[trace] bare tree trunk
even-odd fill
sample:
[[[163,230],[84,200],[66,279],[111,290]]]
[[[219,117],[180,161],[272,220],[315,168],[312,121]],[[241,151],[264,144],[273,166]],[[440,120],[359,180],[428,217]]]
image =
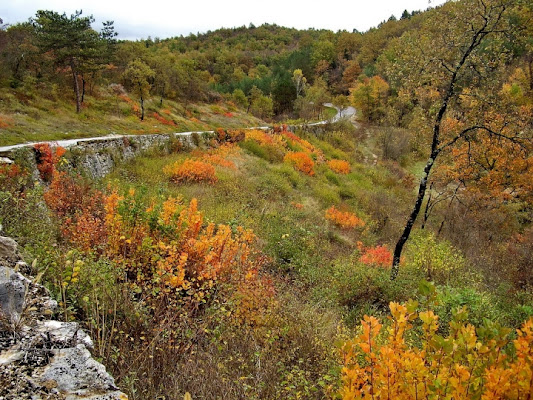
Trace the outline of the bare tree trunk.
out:
[[[84,102],[84,98],[86,90],[85,91],[86,85],[86,81],[83,76],[81,76],[82,82],[82,88],[81,101],[82,105]]]
[[[144,105],[143,92],[141,84],[139,82],[140,97],[140,101],[141,115],[140,120],[143,121],[144,119]]]
[[[76,112],[79,113],[81,109],[80,89],[79,87],[78,76],[73,59],[71,62],[71,68],[73,77],[74,85],[74,89],[76,97]]]
[[[403,248],[409,237],[413,226],[416,220],[421,208],[427,187],[427,183],[430,172],[434,164],[438,152],[434,153],[432,151],[432,155],[428,160],[424,169],[424,174],[420,182],[417,199],[413,209],[404,228],[404,230],[395,247],[393,258],[393,263],[391,273],[391,280],[396,279],[399,271],[399,265]]]
[[[430,156],[424,169],[424,173],[419,185],[418,195],[412,211],[408,219],[401,236],[396,244],[393,256],[393,261],[391,271],[391,280],[395,280],[399,271],[399,265],[403,248],[409,237],[414,224],[417,218],[421,208],[427,187],[429,175],[437,157],[444,147],[440,147],[440,138],[441,124],[448,107],[450,101],[455,94],[455,85],[457,81],[459,72],[474,49],[479,46],[483,38],[490,32],[485,30],[489,21],[485,18],[485,22],[481,28],[474,33],[469,45],[465,50],[455,67],[449,81],[446,93],[441,106],[435,120],[433,131],[432,143]]]

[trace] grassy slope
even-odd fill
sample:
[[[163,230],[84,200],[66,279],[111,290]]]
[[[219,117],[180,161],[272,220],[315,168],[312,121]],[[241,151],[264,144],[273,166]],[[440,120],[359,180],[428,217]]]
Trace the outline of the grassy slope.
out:
[[[296,171],[285,163],[271,163],[244,150],[234,160],[237,166],[236,170],[217,168],[219,181],[216,185],[194,184],[175,185],[169,182],[167,177],[161,173],[164,166],[191,156],[185,152],[162,157],[147,156],[138,158],[116,170],[107,180],[121,186],[124,190],[131,186],[144,189],[149,196],[182,196],[187,200],[196,197],[208,220],[218,223],[238,224],[251,229],[258,235],[263,250],[273,259],[272,268],[295,277],[297,283],[312,289],[310,293],[316,299],[336,295],[329,292],[325,279],[333,265],[350,259],[353,254],[357,254],[356,242],[361,241],[370,246],[379,243],[391,244],[400,228],[401,215],[406,213],[406,201],[411,191],[384,166],[369,167],[359,162],[355,135],[344,134],[334,138],[340,145],[340,149],[324,141],[307,138],[324,151],[325,157],[347,159],[352,163],[352,172],[347,175],[334,174],[325,164],[315,166],[316,175],[311,177]],[[363,229],[341,230],[324,219],[325,210],[333,205],[350,210],[366,221],[368,225]],[[392,215],[388,221],[375,221],[383,215]],[[302,203],[303,209],[297,209],[293,203]]]
[[[210,130],[218,127],[237,128],[267,125],[263,122],[228,103],[212,104],[192,104],[186,105],[165,99],[161,108],[158,99],[151,99],[145,102],[146,112],[145,120],[141,122],[138,116],[138,104],[136,99],[118,95],[103,90],[96,96],[87,96],[84,107],[79,114],[75,114],[75,106],[68,95],[31,95],[23,94],[23,90],[3,89],[0,93],[0,146],[16,144],[26,142],[102,136],[113,134],[148,134],[203,130]],[[158,119],[154,118],[154,113],[158,114]]]
[[[383,244],[392,245],[401,229],[415,193],[404,169],[394,162],[375,162],[366,153],[379,153],[372,137],[360,132],[336,131],[317,137],[305,138],[321,149],[326,159],[344,159],[351,163],[351,172],[346,175],[334,174],[324,162],[315,166],[315,176],[306,176],[267,152],[254,151],[255,147],[241,143],[241,153],[232,157],[237,169],[217,167],[218,182],[214,184],[172,184],[162,172],[165,166],[192,156],[184,152],[167,155],[158,153],[146,154],[119,166],[99,184],[108,188],[118,187],[121,192],[134,187],[137,194],[144,192],[148,206],[152,197],[182,196],[186,201],[196,197],[208,221],[252,228],[258,237],[259,248],[270,258],[266,268],[276,287],[275,300],[280,308],[270,316],[265,328],[234,326],[223,318],[225,309],[215,302],[206,309],[199,319],[190,318],[191,326],[206,329],[194,334],[194,357],[190,345],[170,354],[159,354],[165,359],[158,364],[161,369],[155,369],[147,354],[151,344],[134,342],[145,334],[130,327],[132,336],[123,342],[115,338],[119,350],[104,361],[115,377],[119,386],[135,398],[155,398],[163,392],[171,398],[181,398],[184,390],[190,390],[194,398],[324,398],[335,392],[338,374],[338,353],[335,343],[353,335],[353,328],[364,314],[387,315],[389,302],[416,298],[418,283],[424,276],[420,262],[434,262],[434,272],[441,294],[438,312],[445,330],[453,308],[467,304],[471,310],[470,320],[479,325],[485,316],[506,323],[512,319],[521,322],[527,309],[509,298],[485,291],[471,276],[468,263],[450,246],[437,240],[424,247],[428,233],[415,232],[406,248],[406,256],[397,281],[391,283],[387,268],[363,264],[357,241],[368,247]],[[332,205],[350,210],[366,221],[365,228],[343,230],[326,221],[323,212]],[[93,279],[116,290],[117,283],[98,268],[91,268],[99,261],[87,259]],[[128,326],[128,313],[125,306],[120,309],[118,323]],[[46,266],[47,252],[38,261]],[[37,224],[30,220],[27,225],[34,231]],[[43,232],[50,236],[50,229],[43,225]],[[406,168],[416,170],[413,160]]]

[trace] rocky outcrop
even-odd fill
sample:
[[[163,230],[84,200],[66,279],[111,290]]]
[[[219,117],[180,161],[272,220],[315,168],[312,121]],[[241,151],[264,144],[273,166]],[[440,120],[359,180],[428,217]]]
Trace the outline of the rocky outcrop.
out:
[[[50,319],[57,305],[45,288],[23,275],[28,273],[30,269],[22,260],[17,250],[17,244],[12,239],[0,236],[0,400],[23,399],[61,399],[124,400],[128,397],[117,388],[113,379],[106,371],[104,366],[92,358],[89,351],[93,346],[92,340],[80,327],[77,322],[63,322]]]

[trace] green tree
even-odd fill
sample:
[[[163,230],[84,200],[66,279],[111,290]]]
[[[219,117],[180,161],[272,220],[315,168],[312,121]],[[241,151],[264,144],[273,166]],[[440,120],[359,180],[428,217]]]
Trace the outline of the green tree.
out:
[[[140,119],[144,121],[144,100],[148,97],[151,87],[151,81],[155,76],[155,72],[144,62],[138,59],[129,63],[123,75],[124,80],[130,87],[138,92],[140,101],[141,114]]]
[[[65,68],[70,68],[76,100],[76,111],[80,113],[82,98],[82,94],[80,90],[80,75],[83,71],[90,70],[105,63],[105,49],[115,35],[112,22],[107,22],[102,33],[98,33],[90,27],[94,20],[93,16],[81,17],[82,11],[77,11],[69,17],[64,13],[62,14],[52,11],[39,10],[31,21],[35,29],[36,43],[40,51],[44,53],[51,52],[56,64]]]
[[[297,98],[301,96],[304,92],[306,87],[307,81],[301,69],[295,69],[293,72],[292,80],[294,84],[295,85]]]
[[[267,96],[265,96],[261,90],[255,86],[253,86],[250,93],[249,100],[249,111],[255,116],[259,118],[270,118],[273,114],[273,102],[271,98]]]
[[[233,102],[240,107],[246,109],[248,106],[248,100],[246,96],[242,90],[240,89],[236,89],[233,91],[232,98]]]

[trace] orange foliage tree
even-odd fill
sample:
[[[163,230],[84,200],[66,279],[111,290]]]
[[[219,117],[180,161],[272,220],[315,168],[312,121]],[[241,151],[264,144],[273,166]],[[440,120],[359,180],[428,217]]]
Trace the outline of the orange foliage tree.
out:
[[[508,38],[513,35],[519,36],[529,24],[520,22],[520,17],[511,23],[513,10],[506,1],[494,0],[480,2],[467,0],[462,2],[447,2],[442,7],[441,12],[429,15],[420,30],[414,30],[395,41],[388,50],[388,56],[382,59],[382,69],[395,90],[403,89],[406,99],[420,101],[416,89],[424,86],[437,96],[428,99],[425,111],[426,120],[422,129],[430,135],[431,144],[428,149],[428,157],[418,188],[418,195],[394,250],[391,278],[397,278],[403,248],[409,238],[424,201],[433,169],[447,153],[464,145],[468,151],[478,146],[483,152],[489,138],[494,143],[507,141],[521,147],[531,144],[531,110],[524,106],[518,99],[502,94],[502,71],[506,70]],[[528,157],[531,150],[530,146],[523,154]],[[470,157],[471,162],[475,167],[475,160]],[[491,52],[485,51],[490,46]]]
[[[338,210],[333,206],[326,210],[325,214],[325,218],[330,221],[331,221],[336,225],[344,229],[349,229],[357,227],[361,227],[365,225],[364,221],[359,218],[354,214],[350,212],[346,211],[345,212]]]
[[[362,399],[457,399],[480,399],[484,400],[501,399],[530,399],[533,391],[533,318],[526,321],[516,333],[517,337],[510,346],[509,330],[487,322],[486,326],[476,330],[472,325],[465,323],[467,313],[465,308],[457,309],[451,322],[449,335],[445,338],[437,333],[439,317],[430,310],[416,312],[417,302],[410,302],[406,304],[390,303],[391,318],[385,333],[381,323],[374,317],[365,316],[361,323],[361,333],[342,347],[343,362],[341,395],[344,400]],[[407,337],[418,337],[420,344],[416,346],[409,344]]]

